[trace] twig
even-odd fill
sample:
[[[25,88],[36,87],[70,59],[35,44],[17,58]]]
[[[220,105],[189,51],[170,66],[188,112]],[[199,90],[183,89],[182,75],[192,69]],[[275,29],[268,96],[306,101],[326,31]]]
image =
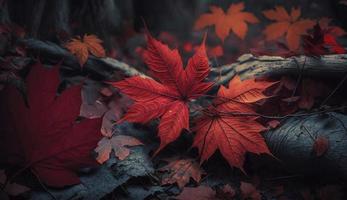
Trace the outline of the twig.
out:
[[[303,65],[301,67],[300,65],[296,59],[295,57],[294,60],[294,61],[299,69],[299,76],[298,76],[296,84],[292,94],[292,97],[295,96],[297,89],[301,81],[302,77],[302,76],[306,62],[306,57],[305,57]]]
[[[347,78],[347,73],[341,80],[332,92],[325,98],[321,104],[321,107],[328,102],[328,101],[336,92],[343,84]]]
[[[347,106],[343,106],[339,107],[328,109],[323,110],[315,112],[308,113],[296,114],[290,114],[283,116],[272,116],[264,115],[256,113],[245,113],[227,112],[223,112],[219,111],[222,115],[226,116],[230,115],[231,116],[256,116],[271,119],[284,119],[290,117],[300,117],[313,115],[320,114],[332,111],[340,110],[346,108],[347,108]]]
[[[57,199],[48,189],[44,184],[44,182],[43,184],[40,178],[36,173],[34,170],[32,170],[30,171],[34,174],[38,181],[40,185],[44,190],[44,191],[48,193],[50,197],[51,195],[52,199],[57,200]]]

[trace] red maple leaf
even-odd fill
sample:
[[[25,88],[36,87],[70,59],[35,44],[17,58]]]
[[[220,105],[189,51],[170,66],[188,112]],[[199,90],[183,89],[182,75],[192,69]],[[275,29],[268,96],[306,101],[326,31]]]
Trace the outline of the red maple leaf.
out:
[[[261,81],[256,81],[252,79],[243,81],[237,76],[231,80],[228,88],[221,86],[218,92],[216,102],[205,110],[205,114],[197,120],[197,124],[196,127],[197,133],[194,140],[193,146],[198,148],[201,156],[201,162],[206,160],[218,149],[231,166],[239,168],[243,171],[244,156],[246,152],[250,152],[259,154],[264,153],[271,154],[260,132],[266,129],[261,124],[255,121],[256,115],[250,104],[258,101],[267,98],[262,92],[267,88],[274,84],[269,82]]]
[[[56,95],[57,88],[60,82],[59,77],[59,67],[53,67],[52,69],[44,68],[41,64],[37,64],[32,67],[30,72],[26,79],[28,105],[27,107],[20,93],[14,87],[10,86],[3,90],[0,96],[0,108],[1,112],[0,117],[3,124],[0,131],[3,137],[0,146],[4,157],[1,156],[2,161],[9,162],[31,168],[39,178],[40,180],[48,185],[57,187],[79,183],[79,179],[76,173],[80,167],[92,166],[97,164],[91,155],[92,151],[101,137],[100,129],[101,123],[101,119],[87,119],[77,123],[75,121],[79,113],[81,104],[81,86],[73,86],[64,91],[60,96]]]
[[[146,50],[143,55],[145,63],[148,65],[151,73],[158,81],[138,76],[133,77],[111,84],[135,101],[121,121],[145,123],[156,118],[161,118],[159,126],[159,135],[161,142],[160,146],[155,153],[157,153],[168,144],[177,139],[183,129],[189,129],[189,112],[187,103],[191,100],[198,98],[210,89],[212,83],[208,82],[203,82],[210,70],[208,60],[205,49],[205,39],[200,47],[188,62],[187,66],[184,70],[181,58],[177,50],[171,50],[168,46],[163,44],[155,39],[149,34],[147,34],[148,41]]]
[[[313,149],[316,154],[317,157],[321,156],[326,153],[329,147],[329,141],[326,137],[322,136],[320,136],[316,138],[314,142]]]

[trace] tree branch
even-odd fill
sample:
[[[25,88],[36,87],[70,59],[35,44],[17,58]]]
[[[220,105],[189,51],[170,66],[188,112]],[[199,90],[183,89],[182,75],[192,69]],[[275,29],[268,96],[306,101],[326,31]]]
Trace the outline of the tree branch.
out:
[[[245,54],[238,58],[237,62],[212,69],[212,77],[216,77],[220,74],[222,75],[221,79],[218,84],[223,84],[229,81],[233,76],[238,75],[243,79],[247,79],[252,77],[271,76],[275,76],[286,75],[291,74],[296,75],[300,73],[300,68],[299,70],[298,65],[302,66],[305,61],[305,66],[302,70],[303,75],[315,76],[320,77],[322,76],[327,77],[342,77],[347,71],[347,54],[333,55],[325,55],[320,58],[316,58],[304,56],[285,58],[274,56],[264,56],[256,57],[251,54]]]

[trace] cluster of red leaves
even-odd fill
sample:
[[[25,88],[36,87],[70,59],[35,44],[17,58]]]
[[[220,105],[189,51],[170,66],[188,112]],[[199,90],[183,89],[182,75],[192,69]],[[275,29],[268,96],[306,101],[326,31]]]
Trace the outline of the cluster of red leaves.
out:
[[[138,76],[127,79],[111,84],[135,101],[121,121],[125,121],[145,123],[156,118],[160,118],[159,130],[158,134],[160,138],[161,143],[155,154],[156,154],[167,145],[177,139],[181,133],[183,129],[189,130],[189,113],[188,102],[201,96],[210,89],[212,84],[208,82],[203,82],[209,72],[209,68],[208,59],[206,55],[204,42],[193,56],[188,62],[186,69],[183,69],[181,58],[177,50],[170,50],[167,46],[156,40],[152,36],[148,34],[148,46],[144,53],[144,60],[150,69],[151,74],[162,83]],[[241,81],[239,77],[235,77],[229,84],[229,88],[221,86],[213,105],[204,110],[204,115],[197,120],[197,124],[195,129],[197,133],[195,137],[193,146],[199,149],[201,156],[201,161],[206,161],[218,148],[231,166],[242,168],[244,161],[244,154],[247,152],[271,154],[270,153],[260,133],[265,129],[261,124],[255,121],[256,117],[255,112],[250,104],[254,103],[263,99],[268,98],[262,92],[273,84],[269,82],[252,80]]]
[[[303,46],[304,54],[311,56],[318,57],[322,55],[332,53],[341,54],[345,53],[345,49],[340,45],[338,43],[335,38],[333,30],[337,30],[332,28],[326,29],[322,29],[320,24],[316,24],[314,27],[312,34],[302,36],[303,42]]]
[[[305,78],[298,84],[296,80],[292,78],[288,77],[282,77],[278,85],[278,87],[269,92],[273,97],[264,102],[260,102],[259,105],[258,111],[264,114],[269,115],[278,115],[282,116],[294,113],[295,112],[300,109],[307,110],[311,110],[317,103],[328,95],[331,90],[327,85],[319,81],[311,79]]]
[[[97,36],[93,35],[84,35],[83,38],[79,37],[79,36],[66,43],[65,46],[71,53],[75,55],[80,65],[81,66],[82,66],[86,63],[90,53],[96,57],[105,57],[106,54],[104,49],[101,44],[103,42]]]
[[[60,96],[56,95],[57,88],[60,82],[59,77],[59,67],[56,66],[50,69],[44,67],[39,63],[32,66],[29,74],[26,79],[28,104],[27,106],[18,90],[11,86],[6,87],[1,94],[1,120],[4,125],[1,131],[4,135],[1,147],[1,153],[8,158],[7,161],[12,163],[21,165],[25,168],[30,167],[35,173],[41,181],[48,185],[57,187],[79,183],[79,179],[76,173],[81,167],[92,166],[96,164],[95,160],[90,153],[95,147],[97,142],[101,137],[100,131],[101,119],[87,119],[83,120],[78,123],[75,121],[80,111],[81,101],[81,86],[73,86],[64,91]]]

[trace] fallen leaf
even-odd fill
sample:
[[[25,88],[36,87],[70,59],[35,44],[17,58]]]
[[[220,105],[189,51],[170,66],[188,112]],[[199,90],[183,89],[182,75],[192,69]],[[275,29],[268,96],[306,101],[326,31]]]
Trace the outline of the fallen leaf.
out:
[[[183,129],[189,129],[189,117],[188,102],[201,96],[211,88],[212,83],[208,82],[203,82],[210,70],[204,42],[196,52],[189,60],[186,69],[183,69],[181,58],[177,50],[171,50],[165,45],[153,38],[151,35],[147,34],[148,41],[147,45],[147,49],[144,53],[144,60],[150,69],[151,73],[158,81],[138,76],[133,77],[111,84],[135,102],[129,109],[125,115],[118,123],[124,121],[146,123],[152,119],[161,118],[158,129],[158,134],[161,140],[160,145],[154,155],[155,155],[167,145],[177,139]]]
[[[272,155],[271,154],[260,132],[266,130],[259,122],[255,121],[256,117],[256,113],[255,112],[250,104],[266,98],[268,97],[262,93],[263,91],[275,83],[263,81],[256,81],[252,79],[241,81],[237,75],[229,83],[229,88],[221,86],[218,92],[217,97],[213,105],[207,108],[202,116],[197,120],[195,129],[196,131],[196,135],[194,139],[193,147],[197,147],[201,156],[201,162],[206,160],[218,149],[231,166],[236,167],[242,170],[246,152],[250,152],[258,154],[264,153]]]
[[[248,23],[254,24],[260,22],[252,13],[248,12],[244,12],[245,7],[243,2],[239,3],[231,4],[226,13],[224,12],[222,8],[215,6],[210,6],[211,13],[203,14],[198,18],[195,24],[195,29],[198,30],[202,29],[207,26],[215,25],[215,31],[217,36],[223,41],[229,34],[230,30],[235,33],[235,35],[241,39],[244,39],[248,30]]]
[[[89,102],[87,100],[87,93],[91,91],[83,90],[83,88],[81,92],[82,102],[80,110],[80,116],[83,117],[90,119],[101,118],[108,109],[104,102],[101,101],[97,99],[97,100],[92,103],[94,104],[89,104]]]
[[[271,187],[271,194],[273,197],[277,197],[277,198],[283,195],[284,191],[285,191],[283,185],[278,185]]]
[[[280,121],[276,120],[272,120],[267,123],[269,127],[273,129],[274,128],[278,127],[280,125]]]
[[[79,36],[70,40],[69,42],[65,44],[65,46],[71,53],[75,55],[81,67],[82,66],[87,62],[89,56],[89,52],[93,55],[97,57],[105,57],[105,51],[101,44],[102,42],[97,36],[93,35],[87,35],[87,34],[83,36],[83,39]]]
[[[241,181],[240,189],[241,193],[242,200],[243,199],[260,200],[261,200],[261,195],[256,188],[257,187],[254,187],[251,183],[243,182]]]
[[[202,174],[206,173],[201,169],[199,164],[193,159],[179,159],[175,158],[177,159],[172,159],[168,160],[169,164],[164,167],[159,169],[159,171],[168,171],[169,173],[164,175],[160,183],[164,185],[168,184],[172,184],[177,183],[177,184],[179,188],[183,188],[188,182],[189,184],[190,178],[191,178],[198,183],[200,182]]]
[[[11,196],[17,196],[23,193],[30,191],[31,189],[25,186],[15,183],[7,183],[6,187],[4,189],[3,187],[3,191],[8,195]],[[0,170],[0,184],[3,185],[6,183],[7,177],[4,170]]]
[[[341,186],[337,185],[327,185],[318,189],[318,194],[319,200],[338,200],[343,199],[343,190]]]
[[[223,56],[224,54],[223,47],[220,45],[216,45],[218,46],[208,48],[208,50],[207,54],[211,57],[217,58]]]
[[[326,137],[322,136],[318,136],[315,140],[313,145],[313,149],[316,154],[317,157],[319,157],[326,153],[329,147],[329,141]]]
[[[312,79],[304,79],[299,89],[299,92],[300,98],[298,102],[298,107],[302,109],[310,110],[314,106],[316,98],[320,97],[324,96],[323,97],[329,93],[329,89],[328,88],[324,83],[316,81]]]
[[[236,190],[228,184],[225,185],[221,188],[217,188],[216,191],[216,196],[218,199],[225,200],[230,200],[234,199],[234,198],[236,195]]]
[[[345,30],[343,28],[336,26],[330,25],[330,24],[332,20],[331,18],[323,17],[320,19],[319,19],[318,23],[319,25],[322,29],[329,30],[329,34],[330,33],[337,37],[340,37],[347,34]]]
[[[102,138],[98,143],[98,145],[95,150],[98,154],[97,158],[96,158],[99,163],[102,164],[109,159],[112,152],[112,149],[116,157],[120,160],[124,160],[130,154],[130,150],[127,147],[142,145],[144,145],[139,140],[133,137],[124,135],[115,135],[110,138],[106,137]]]
[[[283,6],[276,6],[274,9],[263,11],[264,16],[270,20],[276,21],[275,22],[267,26],[263,32],[266,36],[266,40],[275,40],[285,35],[287,44],[290,50],[297,50],[300,46],[300,41],[301,35],[307,34],[307,31],[315,26],[315,21],[308,19],[300,19],[301,12],[300,8],[291,8],[290,16]]]
[[[343,0],[339,1],[339,5],[340,4],[347,6],[347,0]]]
[[[91,155],[92,151],[101,137],[100,131],[101,119],[85,119],[77,123],[76,119],[79,113],[81,104],[81,86],[72,86],[57,96],[57,89],[60,82],[59,77],[59,67],[54,67],[50,69],[44,67],[39,63],[32,66],[29,74],[26,79],[28,106],[25,103],[20,93],[13,87],[7,87],[2,91],[0,100],[1,120],[4,124],[1,131],[4,137],[1,141],[1,152],[7,157],[7,162],[31,168],[38,176],[43,183],[51,186],[60,187],[79,183],[79,179],[76,173],[81,167],[95,166],[97,163]]]
[[[194,188],[188,187],[184,187],[182,193],[177,196],[176,199],[179,200],[190,200],[194,199],[205,200],[211,200],[216,199],[215,197],[216,193],[214,190],[207,186],[202,186],[203,185]]]

